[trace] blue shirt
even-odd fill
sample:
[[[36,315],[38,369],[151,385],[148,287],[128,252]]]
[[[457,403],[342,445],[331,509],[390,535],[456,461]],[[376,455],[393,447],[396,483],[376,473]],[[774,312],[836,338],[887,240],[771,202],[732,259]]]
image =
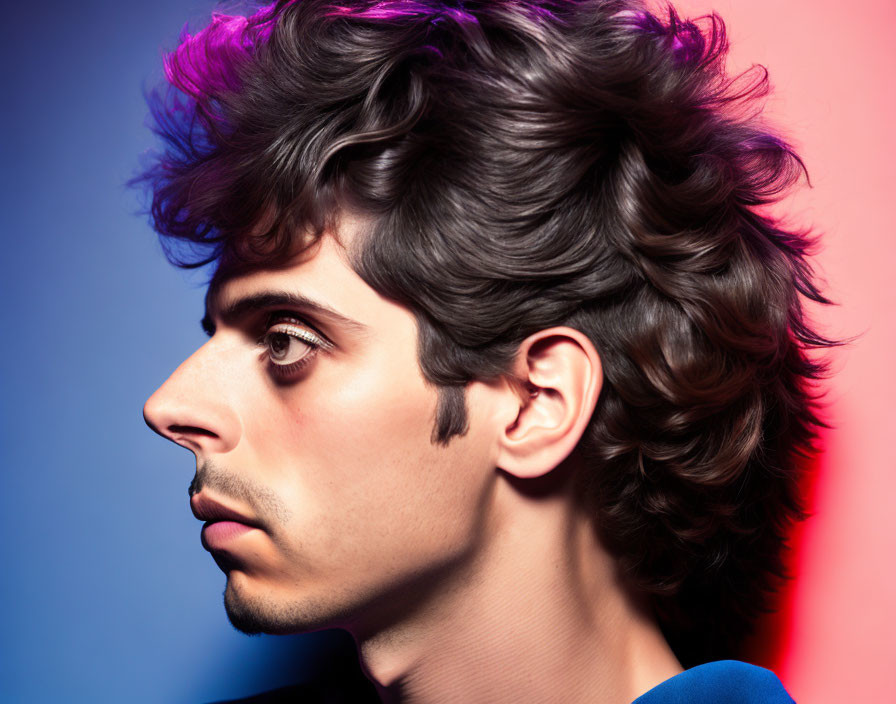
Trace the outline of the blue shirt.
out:
[[[726,660],[707,663],[687,670],[665,681],[636,699],[632,704],[795,704],[789,695],[775,674],[766,669],[738,661]]]

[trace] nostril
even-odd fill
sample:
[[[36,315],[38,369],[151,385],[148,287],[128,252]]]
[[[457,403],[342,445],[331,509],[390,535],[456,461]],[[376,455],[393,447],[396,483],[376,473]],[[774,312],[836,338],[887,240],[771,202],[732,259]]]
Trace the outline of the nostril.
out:
[[[194,426],[182,425],[169,425],[168,429],[171,434],[182,435],[197,435],[214,438],[219,437],[215,433],[204,428]]]

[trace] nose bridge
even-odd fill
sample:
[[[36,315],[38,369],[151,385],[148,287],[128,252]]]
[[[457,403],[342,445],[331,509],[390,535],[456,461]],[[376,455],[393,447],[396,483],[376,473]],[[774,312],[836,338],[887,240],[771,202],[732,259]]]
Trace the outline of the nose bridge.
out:
[[[213,338],[188,357],[151,396],[144,405],[144,417],[149,427],[164,437],[197,453],[224,453],[236,446],[241,435],[241,423],[233,402],[233,395],[227,387],[236,376],[228,366],[226,347]]]

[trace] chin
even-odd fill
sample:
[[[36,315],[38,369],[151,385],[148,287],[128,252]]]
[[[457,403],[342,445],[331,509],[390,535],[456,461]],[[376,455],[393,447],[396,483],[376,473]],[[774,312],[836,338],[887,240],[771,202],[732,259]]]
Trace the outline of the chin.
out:
[[[333,627],[335,619],[327,613],[332,610],[306,599],[293,601],[277,598],[269,592],[262,594],[253,589],[249,578],[238,572],[231,572],[228,576],[227,583],[224,593],[224,605],[230,623],[240,632],[251,635],[261,634],[284,635],[308,632]]]

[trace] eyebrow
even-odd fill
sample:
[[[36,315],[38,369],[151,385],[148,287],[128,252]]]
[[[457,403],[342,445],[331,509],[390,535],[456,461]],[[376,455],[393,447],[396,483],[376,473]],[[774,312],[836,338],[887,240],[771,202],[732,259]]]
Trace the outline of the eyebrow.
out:
[[[206,312],[199,324],[208,336],[214,335],[216,327],[214,319],[218,318],[225,324],[232,324],[252,313],[279,308],[298,309],[322,319],[343,327],[352,332],[361,333],[368,331],[367,326],[346,316],[325,304],[294,292],[286,291],[273,290],[269,291],[261,291],[229,301],[226,306],[218,309],[213,295],[206,303]]]

